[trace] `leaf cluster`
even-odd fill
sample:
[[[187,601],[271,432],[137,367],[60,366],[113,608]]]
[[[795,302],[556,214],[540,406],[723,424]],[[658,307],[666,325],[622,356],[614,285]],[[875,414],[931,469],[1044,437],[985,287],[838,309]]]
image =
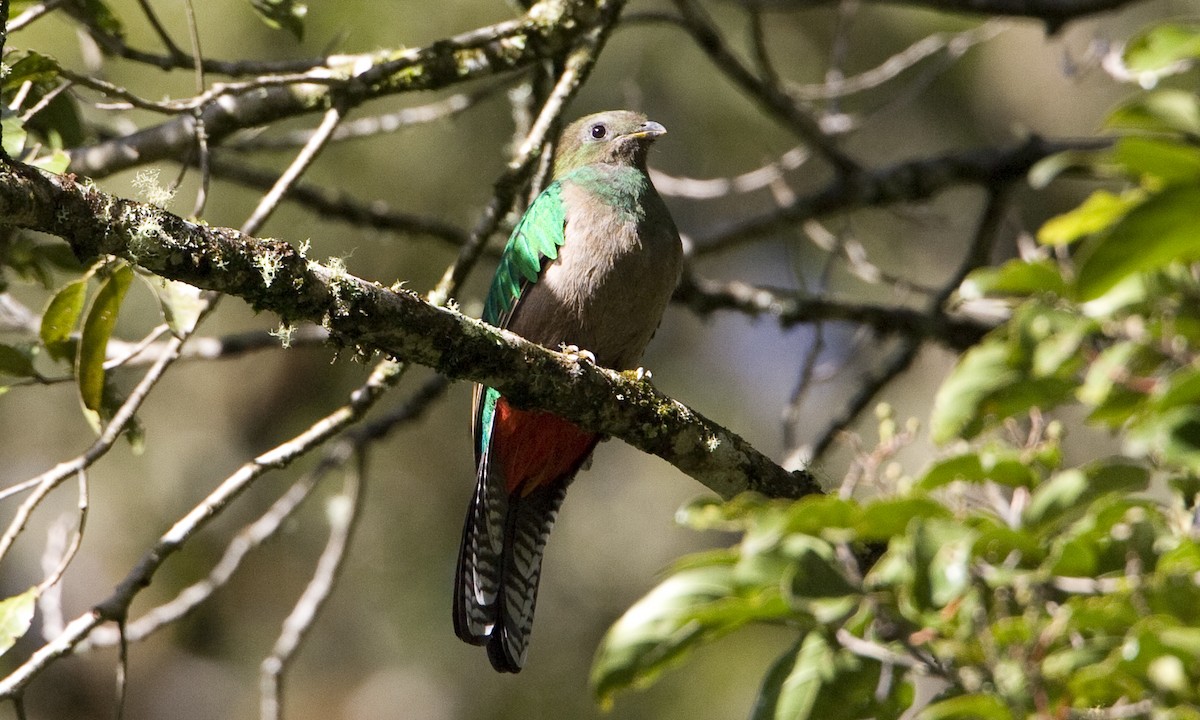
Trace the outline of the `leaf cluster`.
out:
[[[688,558],[612,627],[596,657],[592,683],[602,703],[611,703],[617,691],[651,682],[665,669],[688,661],[694,649],[754,622],[780,628],[795,644],[767,668],[752,718],[895,718],[911,710],[919,683],[938,688],[917,718],[1114,717],[1200,718],[1200,553],[1195,514],[1200,483],[1200,259],[1200,99],[1192,90],[1160,89],[1145,93],[1113,111],[1107,124],[1118,136],[1111,150],[1052,158],[1034,171],[1030,180],[1038,185],[1070,169],[1116,181],[1041,228],[1037,253],[971,274],[958,293],[963,305],[984,301],[1007,308],[1008,320],[963,355],[936,397],[928,429],[947,449],[943,456],[871,501],[825,496],[784,503],[745,495],[730,502],[700,501],[682,511],[689,526],[738,532],[741,540],[732,547]],[[1188,66],[1200,49],[1200,29],[1163,24],[1131,42],[1124,61],[1141,74]],[[1108,434],[1110,452],[1071,452],[1061,423],[1043,418],[1067,406],[1082,409],[1089,424]]]

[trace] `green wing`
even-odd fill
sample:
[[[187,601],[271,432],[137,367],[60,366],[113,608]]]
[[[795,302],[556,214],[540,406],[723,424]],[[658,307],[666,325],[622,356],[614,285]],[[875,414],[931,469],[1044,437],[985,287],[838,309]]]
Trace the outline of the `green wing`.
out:
[[[506,325],[524,289],[538,280],[544,261],[555,259],[565,240],[564,232],[566,215],[559,182],[554,182],[538,195],[516,225],[505,247],[486,299],[482,319],[490,324],[502,327]],[[489,444],[493,415],[499,394],[495,389],[476,386],[476,444],[477,461]]]
[[[566,212],[561,195],[561,183],[553,182],[535,199],[515,227],[505,247],[485,302],[482,320],[499,327],[507,322],[525,285],[537,281],[544,261],[555,259],[565,239],[564,234]]]

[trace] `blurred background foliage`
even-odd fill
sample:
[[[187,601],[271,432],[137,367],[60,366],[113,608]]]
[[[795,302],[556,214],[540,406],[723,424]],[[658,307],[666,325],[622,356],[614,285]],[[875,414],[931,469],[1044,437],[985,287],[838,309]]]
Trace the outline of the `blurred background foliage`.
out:
[[[1160,226],[1129,230],[1139,208],[1155,202],[1185,216],[1195,204],[1194,128],[1168,125],[1170,96],[1150,96],[1101,67],[1111,48],[1165,18],[1195,11],[1191,3],[1155,0],[1071,22],[1052,35],[1036,20],[957,15],[895,4],[763,2],[759,21],[774,71],[802,89],[872,69],[923,40],[948,46],[867,91],[813,104],[828,123],[851,122],[842,147],[872,168],[979,146],[1007,146],[1029,134],[1076,139],[1121,129],[1176,144],[1165,149],[1124,140],[1114,153],[1076,157],[1008,194],[987,270],[972,276],[960,300],[991,300],[1010,321],[964,357],[931,343],[879,397],[890,404],[881,421],[867,413],[820,458],[815,470],[834,489],[853,471],[864,494],[901,492],[890,526],[865,533],[860,506],[824,498],[790,509],[748,500],[725,509],[703,502],[674,517],[704,490],[668,465],[616,442],[605,443],[573,488],[548,549],[530,661],[519,677],[495,675],[480,652],[455,640],[449,618],[451,576],[473,474],[468,425],[470,387],[458,383],[420,419],[370,447],[364,509],[340,583],[286,680],[285,707],[290,718],[582,718],[603,716],[589,683],[595,651],[610,626],[688,553],[723,547],[682,573],[767,557],[745,583],[774,588],[791,563],[840,574],[835,547],[858,539],[891,543],[876,576],[845,584],[838,596],[780,606],[766,621],[687,640],[687,664],[637,692],[610,693],[663,668],[634,651],[600,656],[594,688],[611,701],[611,718],[741,718],[755,706],[763,676],[781,656],[826,665],[841,622],[853,633],[868,623],[836,612],[846,598],[892,593],[906,622],[918,618],[966,644],[980,628],[960,604],[973,587],[936,584],[916,601],[904,595],[922,572],[946,575],[934,544],[973,542],[984,530],[904,494],[926,498],[954,478],[983,486],[997,475],[954,466],[908,418],[919,418],[942,442],[994,432],[992,450],[1024,469],[1004,490],[1071,486],[1095,459],[1126,451],[1138,485],[1195,475],[1193,395],[1157,396],[1111,380],[1101,361],[1158,379],[1195,369],[1185,328],[1127,337],[1128,322],[1155,329],[1167,321],[1155,297],[1178,298],[1170,319],[1195,306],[1193,272],[1165,262],[1196,246],[1188,232],[1145,262],[1106,258],[1103,237],[1155,235]],[[138,414],[145,435],[138,447],[120,445],[92,470],[86,539],[62,582],[62,612],[70,619],[106,595],[160,534],[243,462],[302,431],[364,380],[370,364],[318,344],[177,365]],[[727,311],[700,313],[678,304],[670,309],[645,359],[659,388],[741,434],[767,454],[795,463],[898,342],[849,323],[821,323],[821,355],[805,373],[815,327]],[[126,718],[246,717],[257,713],[259,668],[325,543],[328,484],[193,615],[130,647]],[[653,169],[677,180],[727,178],[754,171],[788,153],[799,142],[728,80],[678,26],[657,20],[672,4],[634,0],[566,116],[619,107],[639,109],[671,131],[650,157]],[[899,307],[919,307],[960,266],[987,200],[979,188],[961,186],[919,204],[857,208],[820,218],[822,229],[853,244],[869,264],[829,259],[811,227],[789,226],[724,250],[697,254],[689,267],[698,277]],[[486,205],[511,150],[519,76],[487,79],[464,88],[482,95],[471,109],[437,121],[336,143],[310,168],[305,181],[467,229]],[[207,58],[285,59],[416,46],[520,15],[521,10],[497,0],[312,3],[304,16],[272,29],[246,0],[195,3],[195,28]],[[357,276],[424,292],[435,285],[458,248],[438,238],[373,230],[285,203],[260,234],[310,246],[314,258],[339,258]],[[0,485],[13,485],[77,454],[95,438],[73,383],[11,387],[0,399]],[[7,52],[31,49],[151,99],[192,95],[194,77],[102,56],[67,13],[53,12],[9,37]],[[259,515],[313,461],[304,460],[263,480],[166,564],[134,605],[134,614],[167,600],[209,571],[235,532]],[[683,235],[704,240],[727,225],[823,187],[831,173],[814,159],[756,190],[700,199],[669,193],[670,178],[658,181]],[[30,687],[25,709],[34,718],[104,717],[112,713],[115,652],[110,646],[56,663]],[[79,122],[64,108],[20,143],[6,126],[5,148],[57,170],[64,159],[52,151],[159,121],[148,111],[95,108],[96,92],[72,89]],[[40,313],[54,292],[79,274],[47,238],[5,232],[5,291],[14,303]],[[74,515],[75,494],[60,490],[36,513],[0,572],[0,592],[13,597],[40,578],[53,528]],[[1147,569],[1188,542],[1165,490],[1160,505],[1102,495],[1087,500],[1137,540],[1142,527],[1176,542],[1137,548]],[[1124,573],[1126,566],[1086,544],[1106,541],[1042,510],[1044,525],[1004,541],[1021,548],[1064,533],[1091,562],[1064,571],[1053,551],[1013,568],[1046,578]],[[202,218],[211,225],[240,226],[262,194],[217,176]],[[132,282],[113,335],[134,342],[160,321],[158,302],[145,283]],[[755,54],[748,3],[714,0],[703,5],[741,58]],[[1168,675],[1158,686],[1145,667],[1121,666],[1118,645],[1065,661],[1072,668],[1093,662],[1159,689],[1153,699],[1196,701]],[[144,198],[179,175],[178,163],[163,163],[106,177],[99,185],[118,195]],[[275,330],[278,321],[227,299],[202,328],[205,336]],[[1027,432],[1030,409],[1065,403],[1052,432],[1021,448],[997,430],[1009,419]],[[134,0],[109,2],[131,47],[157,47],[158,38]],[[382,114],[464,93],[456,88],[377,100],[355,114]],[[278,173],[294,154],[245,144],[230,156]],[[190,35],[183,3],[154,2],[155,13],[180,44]],[[458,297],[464,311],[477,316],[491,265],[474,272]],[[186,216],[200,185],[193,169],[166,206]],[[32,632],[1,660],[8,668],[37,646],[46,618],[39,612]],[[1199,661],[1191,635],[1170,653],[1194,682]],[[910,434],[877,467],[863,460],[893,431]],[[1039,616],[1007,622],[1014,643],[1045,630]],[[782,516],[808,518],[757,545],[748,539]],[[996,718],[1022,702],[1028,686],[1011,677]],[[1076,267],[1059,263],[1081,239],[1093,259]],[[755,712],[798,707],[777,688]],[[273,125],[262,137],[313,126],[313,117]],[[1175,571],[1194,574],[1194,551],[1178,551]],[[996,547],[971,545],[981,562],[1004,562]],[[420,369],[394,395],[396,405],[429,373]],[[1175,425],[1164,425],[1152,404],[1169,405]],[[116,372],[114,384],[127,391],[137,374]],[[979,453],[978,444],[956,448],[951,459]],[[14,330],[5,341],[19,348],[29,338]],[[1083,201],[1094,213],[1062,216]],[[5,106],[21,90],[5,82]],[[1195,77],[1162,81],[1191,89]],[[988,716],[986,703],[959,716]],[[20,376],[20,358],[0,362]],[[798,642],[797,627],[820,632]]]

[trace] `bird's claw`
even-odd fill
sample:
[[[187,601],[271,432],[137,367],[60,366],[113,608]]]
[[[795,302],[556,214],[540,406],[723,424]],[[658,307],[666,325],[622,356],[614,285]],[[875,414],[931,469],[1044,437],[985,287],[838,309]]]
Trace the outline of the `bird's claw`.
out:
[[[561,344],[560,347],[561,352],[568,356],[571,361],[575,363],[584,362],[595,365],[596,359],[593,353],[587,350],[579,348],[577,345],[569,344]]]

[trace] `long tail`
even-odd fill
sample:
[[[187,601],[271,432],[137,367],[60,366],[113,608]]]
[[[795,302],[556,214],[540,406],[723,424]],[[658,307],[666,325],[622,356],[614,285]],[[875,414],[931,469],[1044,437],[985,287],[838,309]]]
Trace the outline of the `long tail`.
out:
[[[532,627],[544,548],[566,492],[567,481],[537,488],[525,496],[493,498],[485,482],[477,486],[464,530],[457,571],[454,604],[455,632],[463,641],[478,645],[487,645],[489,658],[494,668],[501,672],[519,672],[524,663]]]

